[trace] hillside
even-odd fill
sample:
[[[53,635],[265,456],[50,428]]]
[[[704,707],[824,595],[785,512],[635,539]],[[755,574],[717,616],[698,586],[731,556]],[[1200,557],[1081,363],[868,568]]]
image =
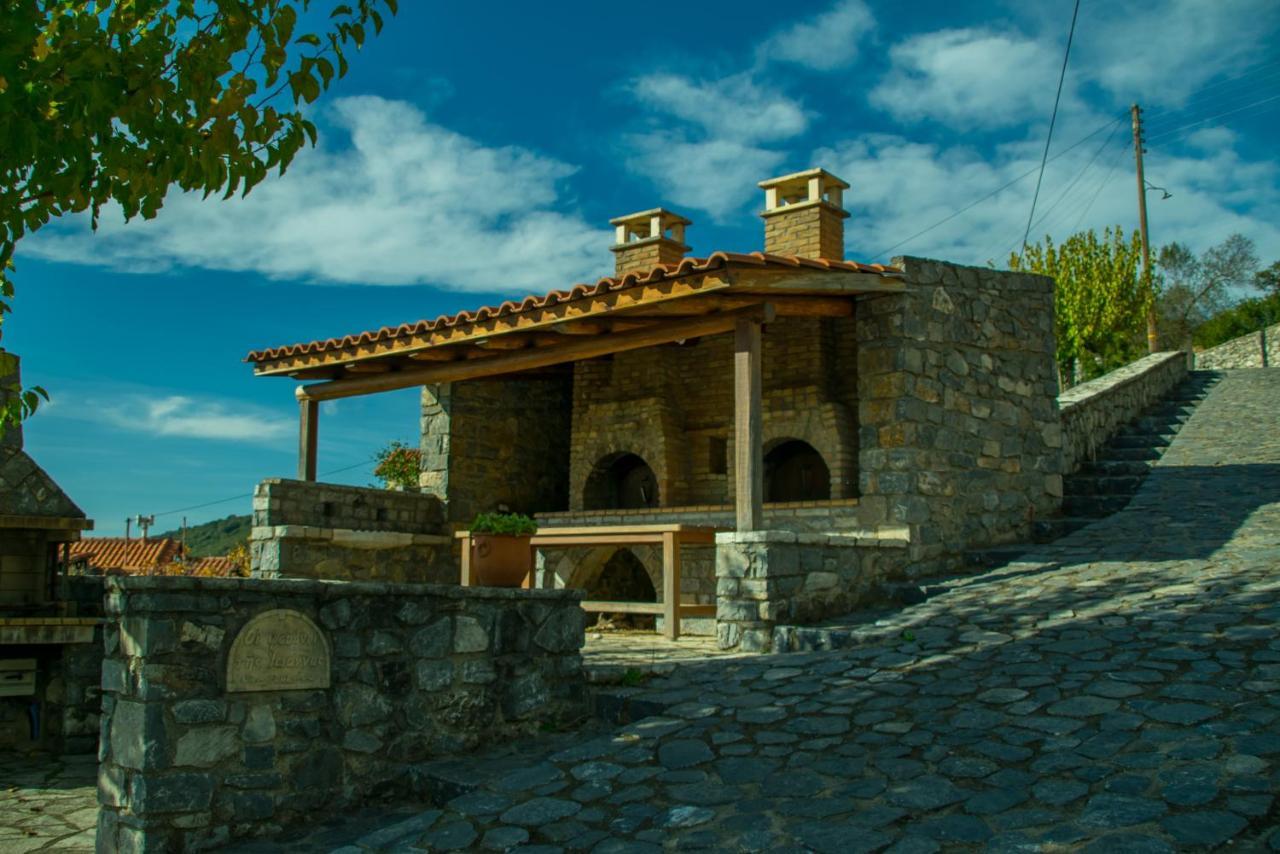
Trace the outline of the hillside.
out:
[[[235,546],[246,541],[249,535],[252,517],[248,515],[231,515],[226,518],[188,527],[186,537],[189,553],[195,557],[224,556]],[[183,533],[179,529],[165,532],[155,536],[181,539]]]

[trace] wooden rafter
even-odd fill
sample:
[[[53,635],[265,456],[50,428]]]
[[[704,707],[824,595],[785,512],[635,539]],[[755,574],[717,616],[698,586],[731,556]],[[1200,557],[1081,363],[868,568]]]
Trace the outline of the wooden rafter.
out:
[[[642,328],[610,335],[568,340],[561,346],[518,350],[482,359],[442,363],[428,367],[324,382],[298,387],[297,394],[301,400],[326,400],[368,394],[415,386],[457,381],[517,372],[654,346],[699,336],[723,333],[733,330],[740,319],[753,320],[758,323],[771,321],[776,315],[771,304],[761,303],[746,308],[699,317],[649,324]]]

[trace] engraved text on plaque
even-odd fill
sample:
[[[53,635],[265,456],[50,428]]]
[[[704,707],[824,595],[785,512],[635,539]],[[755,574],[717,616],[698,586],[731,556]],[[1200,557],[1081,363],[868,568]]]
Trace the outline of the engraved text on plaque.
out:
[[[251,619],[240,631],[233,642],[228,656],[226,691],[231,692],[268,691],[325,688],[330,687],[330,657],[328,643],[320,629],[304,614],[289,609],[278,609],[265,612]]]

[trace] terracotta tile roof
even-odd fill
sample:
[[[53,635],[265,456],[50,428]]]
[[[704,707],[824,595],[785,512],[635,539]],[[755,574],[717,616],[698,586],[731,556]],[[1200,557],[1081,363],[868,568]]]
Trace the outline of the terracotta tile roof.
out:
[[[210,576],[223,576],[236,575],[238,571],[238,566],[235,561],[228,557],[214,556],[194,559],[189,561],[187,565],[189,573],[193,575]]]
[[[145,571],[171,563],[181,555],[181,542],[168,538],[151,538],[145,541],[138,538],[131,539],[107,537],[85,538],[70,544],[71,560],[84,559],[91,567],[101,570]]]
[[[258,362],[367,344],[403,336],[414,335],[519,313],[533,311],[573,300],[710,271],[734,265],[784,269],[806,268],[810,269],[867,273],[898,277],[903,271],[887,265],[777,255],[755,252],[747,254],[716,252],[705,258],[684,258],[676,265],[658,265],[646,272],[635,272],[619,277],[601,278],[595,285],[579,284],[568,290],[554,290],[542,296],[531,295],[518,302],[506,301],[497,306],[485,306],[478,309],[397,326],[341,337],[252,351],[245,358],[245,362]]]

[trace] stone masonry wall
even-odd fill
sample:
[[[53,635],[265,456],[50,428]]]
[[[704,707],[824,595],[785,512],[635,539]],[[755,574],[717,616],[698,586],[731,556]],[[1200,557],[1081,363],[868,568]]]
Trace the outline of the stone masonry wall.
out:
[[[457,581],[457,566],[452,553],[441,501],[435,496],[409,492],[270,478],[256,486],[250,544],[252,573],[258,577],[296,577],[378,581],[446,583]]]
[[[1201,370],[1216,370],[1240,368],[1280,367],[1280,323],[1267,328],[1232,340],[1194,354],[1194,368]]]
[[[860,302],[857,327],[860,422],[861,518],[865,526],[906,525],[910,531],[907,564],[913,576],[955,569],[966,548],[1027,538],[1034,517],[1052,513],[1061,502],[1061,428],[1056,404],[1053,281],[1046,277],[947,264],[925,259],[894,259],[906,272],[906,291]]]
[[[430,757],[462,751],[582,715],[586,706],[580,650],[584,618],[577,591],[533,591],[295,580],[123,577],[108,579],[99,786],[98,851],[188,851],[224,846],[231,838],[275,834],[285,825],[323,818],[359,805],[365,799],[411,788],[414,764]],[[227,692],[227,660],[233,643],[251,617],[275,609],[295,610],[317,625],[329,652],[330,688]]]
[[[811,623],[832,616],[847,613],[867,601],[883,597],[882,585],[900,573],[907,557],[906,538],[865,534],[861,536],[809,534],[775,531],[718,534],[716,543],[717,607],[717,642],[721,649],[738,649],[749,652],[765,652],[773,648],[773,635],[778,626]]]
[[[535,511],[567,509],[571,376],[567,373],[551,373],[527,379],[480,380],[424,387],[422,398],[422,471],[419,479],[424,491],[445,500],[448,521],[459,527],[467,526],[477,514],[501,509],[532,515]]]
[[[1117,431],[1177,385],[1187,375],[1187,358],[1185,352],[1173,351],[1149,355],[1094,380],[1075,386],[1058,396],[1062,425],[1063,474],[1073,473],[1114,435]]]

